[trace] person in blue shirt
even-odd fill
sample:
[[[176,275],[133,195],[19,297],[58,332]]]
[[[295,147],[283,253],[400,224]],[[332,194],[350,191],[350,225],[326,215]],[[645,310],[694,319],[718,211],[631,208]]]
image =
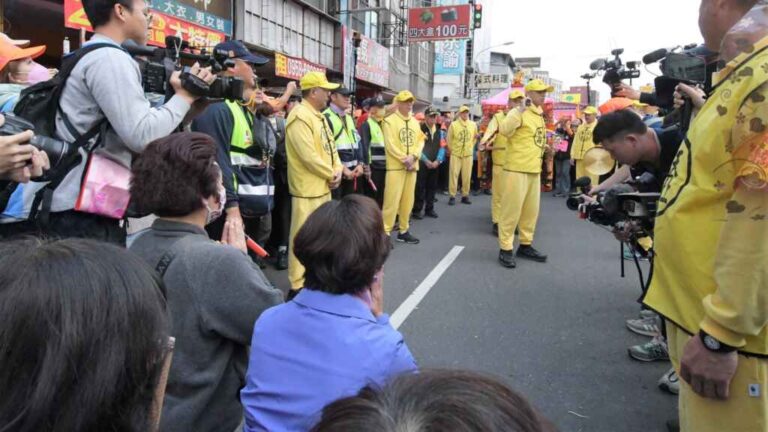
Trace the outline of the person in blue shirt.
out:
[[[374,200],[358,194],[351,194],[339,200],[325,203],[308,218],[294,240],[294,253],[305,269],[305,286],[291,302],[264,311],[255,324],[245,386],[240,393],[245,415],[244,431],[303,431],[309,429],[319,420],[323,406],[340,398],[353,395],[366,385],[383,385],[396,375],[417,370],[417,365],[401,334],[392,327],[383,311],[383,266],[392,247],[390,239],[385,235],[381,212]]]

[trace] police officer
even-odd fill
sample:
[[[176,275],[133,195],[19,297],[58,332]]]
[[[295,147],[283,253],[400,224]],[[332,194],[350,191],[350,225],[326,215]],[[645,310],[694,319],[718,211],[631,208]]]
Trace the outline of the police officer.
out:
[[[500,127],[500,131],[508,140],[503,177],[505,182],[503,189],[505,195],[502,202],[499,226],[500,263],[505,267],[512,268],[517,267],[513,253],[514,230],[519,229],[520,243],[516,257],[542,262],[548,258],[533,248],[532,244],[540,206],[541,173],[546,141],[546,128],[542,107],[547,93],[555,89],[537,78],[526,84],[525,89],[531,103],[524,111],[512,110],[507,114]]]
[[[585,176],[590,178],[593,186],[599,184],[599,176],[591,174],[587,171],[583,161],[585,153],[596,146],[593,140],[593,133],[594,129],[597,124],[597,116],[598,112],[596,108],[590,106],[584,109],[585,119],[585,123],[576,131],[573,143],[571,149],[571,164],[575,165],[576,173],[575,175],[577,179]]]
[[[293,239],[310,214],[324,203],[331,200],[331,191],[339,187],[342,176],[342,168],[330,128],[321,111],[325,109],[329,99],[330,91],[337,89],[339,85],[328,82],[324,73],[312,71],[305,74],[300,81],[300,87],[302,94],[302,102],[291,110],[287,120],[286,131],[286,148],[288,163],[288,174],[289,188],[292,198],[292,207],[289,249],[289,278],[292,290],[298,290],[304,286],[304,269],[293,253]]]
[[[469,197],[471,182],[473,163],[473,158],[475,139],[477,135],[477,125],[469,119],[469,108],[466,106],[461,106],[459,110],[459,119],[452,122],[448,130],[447,141],[451,157],[450,160],[449,205],[455,205],[455,198],[459,176],[461,176],[462,186],[462,198],[461,202],[464,204],[471,204]]]
[[[421,210],[425,210],[424,215],[431,218],[438,218],[437,214],[434,210],[435,197],[438,185],[439,167],[444,161],[445,153],[445,149],[441,147],[441,132],[436,123],[439,112],[434,107],[429,107],[425,112],[425,117],[424,121],[421,125],[421,130],[425,136],[425,142],[419,163],[420,165],[417,177],[416,194],[416,198],[412,216],[415,219],[422,219]]]
[[[368,108],[368,118],[363,122],[360,130],[361,140],[361,146],[363,154],[366,159],[366,164],[369,168],[368,179],[370,183],[366,190],[368,196],[376,200],[380,208],[383,208],[384,197],[384,193],[386,185],[386,156],[384,135],[381,126],[385,116],[386,106],[386,102],[380,98],[367,100]]]
[[[499,217],[501,210],[501,202],[504,195],[503,188],[504,183],[503,178],[504,171],[503,169],[506,155],[507,139],[505,135],[501,134],[499,129],[508,112],[514,109],[524,110],[525,95],[519,90],[512,90],[509,95],[508,100],[507,110],[497,112],[491,119],[480,144],[481,150],[492,151],[492,161],[493,165],[492,174],[492,209],[493,233],[498,236],[498,227]]]
[[[392,231],[396,217],[399,217],[399,233],[396,241],[416,245],[420,241],[409,233],[409,221],[414,202],[415,188],[419,166],[419,160],[424,144],[424,136],[420,129],[419,123],[411,114],[415,98],[411,92],[405,90],[398,93],[394,100],[398,110],[384,119],[382,127],[385,136],[386,164],[387,169],[385,194],[383,210],[384,226],[387,235]]]
[[[330,98],[331,102],[329,106],[323,113],[331,129],[339,157],[342,164],[342,182],[340,188],[334,191],[334,197],[338,199],[354,192],[362,192],[363,187],[364,161],[360,146],[360,139],[352,117],[348,112],[351,108],[351,91],[344,86],[332,91]]]

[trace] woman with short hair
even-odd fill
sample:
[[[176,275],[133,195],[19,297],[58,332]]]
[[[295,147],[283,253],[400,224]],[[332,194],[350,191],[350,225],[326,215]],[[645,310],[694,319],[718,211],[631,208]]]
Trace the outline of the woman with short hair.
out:
[[[245,252],[245,236],[242,225],[231,220],[226,221],[222,244],[209,239],[204,226],[219,217],[224,209],[225,194],[220,170],[216,162],[216,145],[210,136],[200,133],[177,133],[150,143],[133,163],[132,172],[131,194],[138,211],[152,213],[159,217],[148,230],[133,241],[129,249],[164,274],[172,320],[172,333],[176,339],[176,348],[170,371],[160,430],[164,432],[211,431],[233,431],[242,420],[242,407],[237,396],[244,383],[244,375],[248,360],[247,346],[252,334],[254,322],[264,310],[282,302],[283,294],[270,283]]]
[[[0,243],[0,390],[0,431],[29,432],[84,432],[88,431],[141,432],[152,430],[154,421],[150,412],[160,374],[167,353],[169,329],[162,283],[142,261],[122,248],[105,243],[79,239],[48,241],[30,238]]]
[[[391,249],[390,238],[385,235],[381,213],[375,201],[354,193],[338,201],[330,201],[320,207],[307,219],[294,240],[294,253],[305,269],[305,286],[291,302],[266,311],[255,324],[245,388],[241,392],[241,400],[245,408],[246,418],[245,431],[307,430],[316,422],[323,406],[338,398],[355,394],[368,383],[381,385],[399,373],[416,370],[417,366],[401,334],[390,325],[388,316],[383,313],[382,298],[383,266]]]

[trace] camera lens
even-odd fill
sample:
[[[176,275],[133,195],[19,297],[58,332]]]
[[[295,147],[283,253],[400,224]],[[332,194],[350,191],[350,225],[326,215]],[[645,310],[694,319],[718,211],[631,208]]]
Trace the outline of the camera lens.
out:
[[[69,152],[74,150],[68,143],[51,138],[37,135],[30,142],[33,146],[47,154],[50,162],[51,168],[57,167],[61,162],[69,153]]]
[[[578,211],[578,209],[579,205],[584,202],[583,201],[580,197],[576,196],[570,196],[566,201],[566,205],[569,210],[574,211]]]

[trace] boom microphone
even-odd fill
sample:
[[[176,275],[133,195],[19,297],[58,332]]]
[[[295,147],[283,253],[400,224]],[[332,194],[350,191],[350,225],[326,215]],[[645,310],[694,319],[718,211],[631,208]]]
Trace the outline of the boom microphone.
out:
[[[661,48],[647,54],[642,58],[642,62],[647,65],[650,64],[655,63],[664,58],[668,55],[670,51],[666,48]]]
[[[606,59],[597,59],[590,63],[590,69],[593,70],[600,70],[604,68],[606,63]]]

